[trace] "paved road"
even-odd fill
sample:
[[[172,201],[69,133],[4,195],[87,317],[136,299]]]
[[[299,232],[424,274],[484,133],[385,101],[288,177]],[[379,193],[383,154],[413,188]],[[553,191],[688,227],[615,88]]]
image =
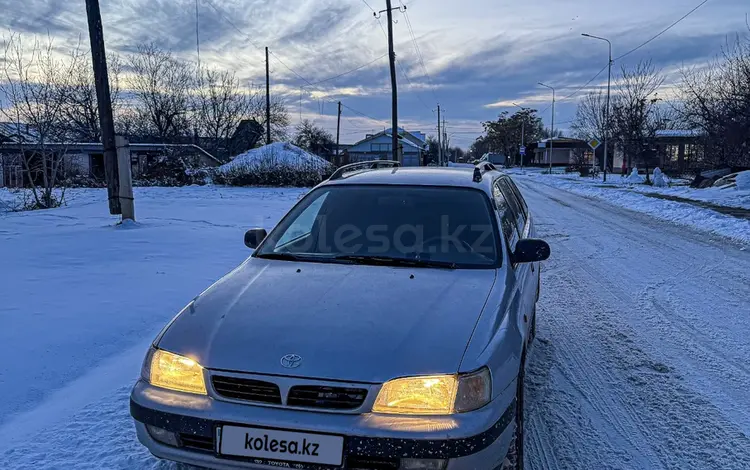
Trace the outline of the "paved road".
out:
[[[543,292],[539,307],[539,340],[531,353],[528,390],[527,469],[750,469],[750,296],[750,253],[722,239],[659,221],[648,216],[568,193],[520,175],[516,178],[535,216],[541,235],[551,243],[553,255],[543,271]]]

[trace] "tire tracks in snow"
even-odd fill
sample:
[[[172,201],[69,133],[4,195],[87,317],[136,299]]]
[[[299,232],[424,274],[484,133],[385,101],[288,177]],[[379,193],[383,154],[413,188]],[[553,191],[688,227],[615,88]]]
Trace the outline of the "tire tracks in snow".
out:
[[[686,285],[695,290],[696,279],[715,273],[724,281],[728,249],[717,249],[714,237],[691,239],[692,231],[656,223],[652,218],[621,209],[570,195],[567,208],[549,205],[546,190],[521,182],[543,234],[566,231],[571,237],[552,237],[553,257],[543,271],[543,292],[540,304],[540,338],[549,332],[549,355],[531,353],[530,377],[541,368],[537,363],[552,363],[542,383],[532,383],[529,402],[544,412],[531,415],[528,427],[530,468],[549,468],[550,454],[560,465],[553,468],[645,468],[750,469],[750,441],[733,406],[716,399],[716,387],[705,389],[683,373],[684,361],[673,353],[692,355],[701,346],[708,350],[709,374],[739,366],[735,387],[747,380],[746,366],[721,350],[728,343],[705,341],[698,330],[685,329],[690,323],[680,315],[686,310],[681,302],[667,303],[657,295],[649,296],[649,285],[656,294]],[[741,275],[709,287],[726,302],[737,301],[743,279]],[[591,448],[589,423],[606,436],[602,448]],[[632,266],[628,253],[634,249],[653,255],[640,260],[646,266]],[[672,357],[659,349],[660,339],[672,341],[676,335],[680,348],[672,344]],[[665,251],[682,262],[659,260],[658,255]],[[707,261],[717,251],[720,263]],[[610,440],[618,450],[611,455]],[[571,405],[571,396],[580,403]],[[667,298],[680,300],[677,294]],[[567,193],[558,191],[558,198]]]

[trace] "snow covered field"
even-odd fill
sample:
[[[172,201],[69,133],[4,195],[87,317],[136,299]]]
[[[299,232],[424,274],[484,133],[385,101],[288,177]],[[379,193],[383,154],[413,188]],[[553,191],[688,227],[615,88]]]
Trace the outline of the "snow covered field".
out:
[[[542,236],[550,242],[554,256],[545,265],[539,313],[539,338],[530,354],[527,395],[527,469],[750,469],[750,369],[750,254],[732,241],[565,191],[538,177],[517,176]],[[271,227],[305,190],[221,188],[136,188],[138,225],[118,228],[107,214],[104,190],[75,190],[69,207],[51,211],[0,215],[0,385],[0,469],[177,469],[153,458],[136,441],[128,409],[128,391],[137,376],[145,349],[158,331],[186,302],[249,255],[241,240],[246,227]]]

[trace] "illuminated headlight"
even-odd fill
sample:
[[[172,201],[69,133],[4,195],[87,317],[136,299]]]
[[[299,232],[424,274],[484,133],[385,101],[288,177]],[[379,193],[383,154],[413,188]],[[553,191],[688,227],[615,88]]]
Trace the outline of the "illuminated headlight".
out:
[[[203,368],[194,360],[170,352],[152,348],[149,352],[143,365],[142,378],[155,386],[172,390],[203,395],[207,395],[204,378]]]
[[[441,375],[395,379],[384,384],[373,407],[373,412],[397,414],[432,415],[446,415],[471,411],[478,409],[486,405],[491,399],[491,381],[490,372],[486,367],[476,372],[458,375]]]

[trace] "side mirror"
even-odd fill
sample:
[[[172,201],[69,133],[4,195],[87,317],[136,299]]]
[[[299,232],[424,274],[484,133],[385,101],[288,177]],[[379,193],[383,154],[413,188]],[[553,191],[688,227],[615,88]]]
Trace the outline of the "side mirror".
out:
[[[257,248],[260,244],[267,236],[267,230],[260,228],[251,229],[246,232],[244,238],[244,242],[247,247],[253,249]]]
[[[517,242],[515,250],[512,256],[513,263],[530,263],[544,261],[550,257],[551,251],[550,247],[545,241],[538,239],[522,239]]]

